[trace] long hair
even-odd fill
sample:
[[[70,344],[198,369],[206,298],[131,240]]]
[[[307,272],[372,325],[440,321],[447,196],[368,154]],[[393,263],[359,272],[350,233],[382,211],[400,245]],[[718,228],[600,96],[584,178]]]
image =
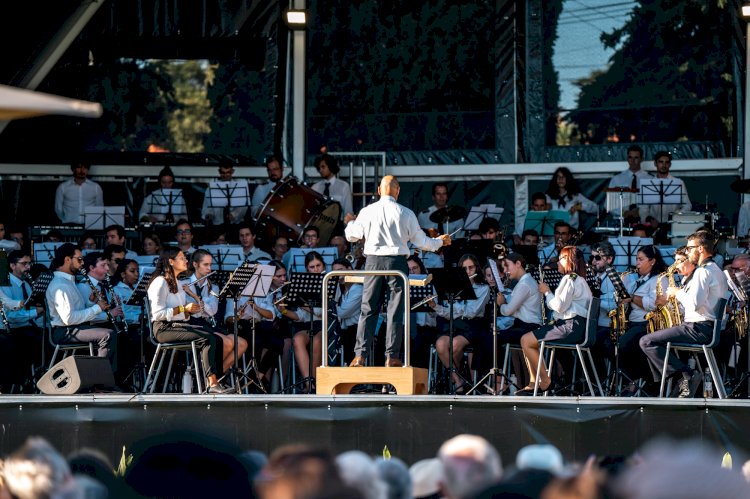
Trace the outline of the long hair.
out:
[[[150,285],[156,277],[161,276],[166,280],[168,287],[170,293],[176,294],[178,291],[177,280],[172,266],[169,261],[174,260],[181,251],[179,248],[173,247],[169,247],[163,251],[157,260],[155,270],[151,279]]]
[[[325,262],[321,254],[316,251],[312,251],[308,253],[305,256],[304,263],[305,269],[306,271],[308,266],[313,260],[318,260],[323,263],[324,268],[325,270]]]
[[[467,260],[471,260],[475,266],[476,273],[476,277],[474,279],[474,283],[479,284],[486,284],[486,280],[484,274],[483,269],[476,256],[472,254],[464,254],[460,259],[458,263],[458,267],[463,267],[463,263]]]
[[[138,266],[138,262],[135,260],[126,258],[119,261],[115,273],[112,277],[112,284],[115,285],[123,281],[122,275],[126,270],[128,266],[132,263],[136,263]]]
[[[586,270],[585,263],[582,251],[575,246],[565,246],[560,251],[559,258],[561,259],[566,256],[566,262],[562,263],[565,275],[566,274],[574,272],[580,276],[585,277],[586,275]]]
[[[411,261],[415,262],[418,266],[420,270],[420,274],[427,274],[427,271],[421,258],[415,254],[412,254],[414,255],[410,255],[407,259],[407,262]]]
[[[547,188],[546,193],[553,201],[565,201],[565,199],[572,199],[577,194],[581,192],[580,188],[571,171],[565,167],[560,167],[556,169],[551,178]],[[558,173],[562,173],[566,180],[566,186],[565,184],[566,194],[563,198],[560,193],[556,178]]]
[[[649,259],[654,259],[655,261],[653,266],[649,274],[649,277],[660,274],[666,270],[667,266],[659,250],[653,245],[647,245],[639,248],[638,251],[642,253]]]

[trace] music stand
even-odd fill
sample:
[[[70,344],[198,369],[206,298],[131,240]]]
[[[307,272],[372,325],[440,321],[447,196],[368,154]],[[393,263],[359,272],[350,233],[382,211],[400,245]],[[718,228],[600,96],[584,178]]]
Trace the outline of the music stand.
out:
[[[209,199],[209,208],[222,208],[225,214],[235,207],[246,207],[250,205],[250,199],[247,182],[233,181],[211,181],[206,192]],[[224,223],[230,223],[225,217]]]
[[[492,330],[493,340],[493,362],[492,366],[485,376],[478,381],[467,393],[467,395],[486,383],[485,380],[493,380],[492,385],[487,387],[490,392],[495,395],[499,395],[502,390],[497,387],[495,382],[499,375],[501,380],[500,388],[508,378],[506,374],[498,368],[497,341],[497,302],[491,287],[490,290],[490,298],[493,304]],[[497,293],[502,293],[504,288],[496,260],[488,259],[487,261],[497,285]]]
[[[34,259],[35,263],[43,264],[49,269],[54,258],[56,248],[65,243],[61,242],[43,242],[41,243],[34,243],[33,246]]]
[[[218,270],[236,269],[244,259],[244,254],[240,245],[204,245],[200,248],[209,252],[212,256]]]
[[[291,276],[287,293],[287,301],[289,305],[306,306],[310,308],[310,325],[308,329],[308,376],[294,384],[287,387],[281,392],[291,391],[298,387],[307,384],[307,394],[314,393],[315,379],[313,375],[313,342],[315,334],[313,325],[314,321],[314,306],[322,306],[322,285],[325,274],[317,273],[295,272]],[[338,278],[334,277],[328,280],[328,294],[329,302],[334,301]]]
[[[459,300],[471,300],[477,298],[468,276],[463,268],[449,268],[439,269],[432,269],[433,280],[432,281],[438,295],[440,301],[449,303],[449,364],[447,374],[449,381],[449,394],[455,395],[455,385],[451,375],[454,374],[465,383],[469,383],[455,367],[453,361],[453,315],[454,303]]]
[[[125,226],[125,206],[89,206],[84,208],[83,216],[84,220],[84,228],[87,230],[102,230],[111,225],[116,225]]]
[[[431,312],[432,308],[427,303],[436,297],[434,286],[429,282],[423,286],[409,285],[410,295],[410,303],[414,303],[411,306],[410,312]],[[410,276],[410,279],[427,279],[427,275],[423,274],[415,274]],[[387,310],[387,304],[390,298],[390,293],[386,293],[385,303],[383,307]]]
[[[269,294],[272,282],[276,269],[274,266],[259,264],[255,264],[255,271],[250,277],[249,281],[239,295],[249,297],[248,300],[253,300],[258,297],[264,297]],[[239,389],[238,393],[250,384],[253,384],[266,394],[266,391],[261,382],[255,347],[256,337],[256,319],[254,315],[251,318],[251,339],[252,343],[251,356],[243,376],[251,380]],[[235,325],[238,322],[239,318],[235,312]],[[235,310],[237,310],[237,300],[234,300]],[[254,378],[250,377],[249,372],[254,373]]]
[[[670,178],[649,178],[640,181],[640,191],[638,195],[642,205],[659,205],[659,223],[662,223],[664,205],[670,204],[675,205],[682,205],[682,182],[676,179]]]
[[[334,247],[323,247],[321,248],[292,248],[288,250],[289,260],[288,270],[295,273],[305,273],[306,271],[304,261],[307,254],[313,251],[318,252],[322,257],[327,271],[331,270],[333,262],[338,258],[338,249]]]
[[[630,236],[615,238],[610,238],[609,241],[615,249],[615,256],[613,265],[620,273],[634,266],[635,257],[640,246],[653,245],[653,238],[645,238]]]
[[[46,309],[49,307],[46,299],[46,292],[54,276],[53,272],[49,271],[44,271],[37,276],[34,280],[30,295],[24,306],[28,303],[40,303]],[[46,353],[45,355],[46,342],[42,341],[42,350],[41,355],[42,361],[37,371],[41,370],[46,372],[45,365]],[[44,329],[46,329],[48,325],[49,314],[45,312],[43,321]],[[37,373],[35,373],[35,379]]]
[[[455,239],[450,246],[443,246],[444,266],[446,268],[456,267],[461,257],[466,254],[472,254],[476,256],[479,261],[484,261],[490,258],[494,257],[494,249],[495,241],[487,239],[462,239]]]
[[[478,230],[481,223],[485,218],[493,218],[499,222],[504,210],[502,207],[498,207],[494,204],[485,204],[470,208],[470,210],[465,219],[464,223],[463,230],[468,231],[474,231]]]
[[[124,305],[139,306],[141,310],[140,320],[139,361],[125,378],[125,381],[132,378],[133,387],[136,393],[141,393],[145,387],[144,385],[147,372],[144,350],[144,342],[143,333],[147,325],[146,321],[150,320],[147,316],[146,309],[147,291],[153,271],[148,272],[144,272],[141,276],[129,298],[124,303]]]
[[[540,237],[554,237],[554,225],[558,222],[564,222],[569,223],[570,215],[567,211],[557,210],[549,211],[531,211],[527,212],[524,224],[524,230],[534,230],[538,233]]]
[[[167,188],[161,188],[152,192],[150,198],[150,204],[148,207],[148,216],[157,219],[164,215],[164,222],[169,224],[174,223],[174,213],[182,214],[186,213],[185,203],[181,189]]]
[[[233,346],[234,344],[233,365],[229,374],[235,375],[235,388],[238,394],[241,393],[241,389],[247,386],[241,384],[240,377],[245,378],[244,373],[239,369],[237,347],[238,349],[238,324],[239,316],[238,301],[241,294],[256,271],[257,265],[245,262],[236,269],[222,287],[219,296],[219,300],[229,297],[233,297],[234,308],[233,313],[234,317],[233,326]],[[258,383],[258,387],[265,393],[261,383]]]

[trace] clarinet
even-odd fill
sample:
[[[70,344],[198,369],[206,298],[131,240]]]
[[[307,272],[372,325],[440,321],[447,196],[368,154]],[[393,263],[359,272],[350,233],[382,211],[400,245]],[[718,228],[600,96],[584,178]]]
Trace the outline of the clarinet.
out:
[[[115,303],[115,305],[120,307],[123,311],[123,315],[114,318],[121,328],[121,330],[126,331],[128,327],[128,325],[124,316],[124,310],[122,302],[119,297],[116,293],[112,284],[109,274],[105,274],[104,280],[105,284]]]
[[[10,324],[6,313],[4,303],[3,305],[2,300],[0,300],[0,320],[2,320],[2,322],[6,331],[6,332],[10,333]]]
[[[80,272],[91,289],[98,302],[103,301],[106,303],[110,303],[102,295],[99,289],[94,285],[85,269],[81,268]],[[124,332],[119,323],[115,319],[112,315],[108,308],[104,310],[107,318],[116,334]]]

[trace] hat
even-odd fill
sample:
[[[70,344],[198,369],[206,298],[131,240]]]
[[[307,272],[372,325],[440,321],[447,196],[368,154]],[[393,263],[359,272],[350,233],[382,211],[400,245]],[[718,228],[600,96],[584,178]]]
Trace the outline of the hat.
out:
[[[443,468],[441,463],[438,458],[422,459],[415,463],[410,467],[409,471],[412,481],[412,495],[416,498],[430,496],[438,493],[440,480],[443,473]]]
[[[552,445],[546,444],[537,444],[535,445],[529,445],[521,449],[516,456],[516,467],[520,470],[531,469],[535,469],[547,471],[553,474],[559,474],[563,469],[563,459],[562,455],[558,449]]]

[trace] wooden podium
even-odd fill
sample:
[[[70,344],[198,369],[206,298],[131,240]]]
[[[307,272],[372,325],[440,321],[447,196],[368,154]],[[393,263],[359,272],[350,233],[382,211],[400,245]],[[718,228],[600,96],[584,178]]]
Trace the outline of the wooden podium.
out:
[[[427,369],[411,367],[330,367],[317,367],[316,382],[316,395],[348,394],[355,385],[364,384],[389,384],[394,386],[398,395],[414,395],[427,393],[427,387],[428,373]]]

